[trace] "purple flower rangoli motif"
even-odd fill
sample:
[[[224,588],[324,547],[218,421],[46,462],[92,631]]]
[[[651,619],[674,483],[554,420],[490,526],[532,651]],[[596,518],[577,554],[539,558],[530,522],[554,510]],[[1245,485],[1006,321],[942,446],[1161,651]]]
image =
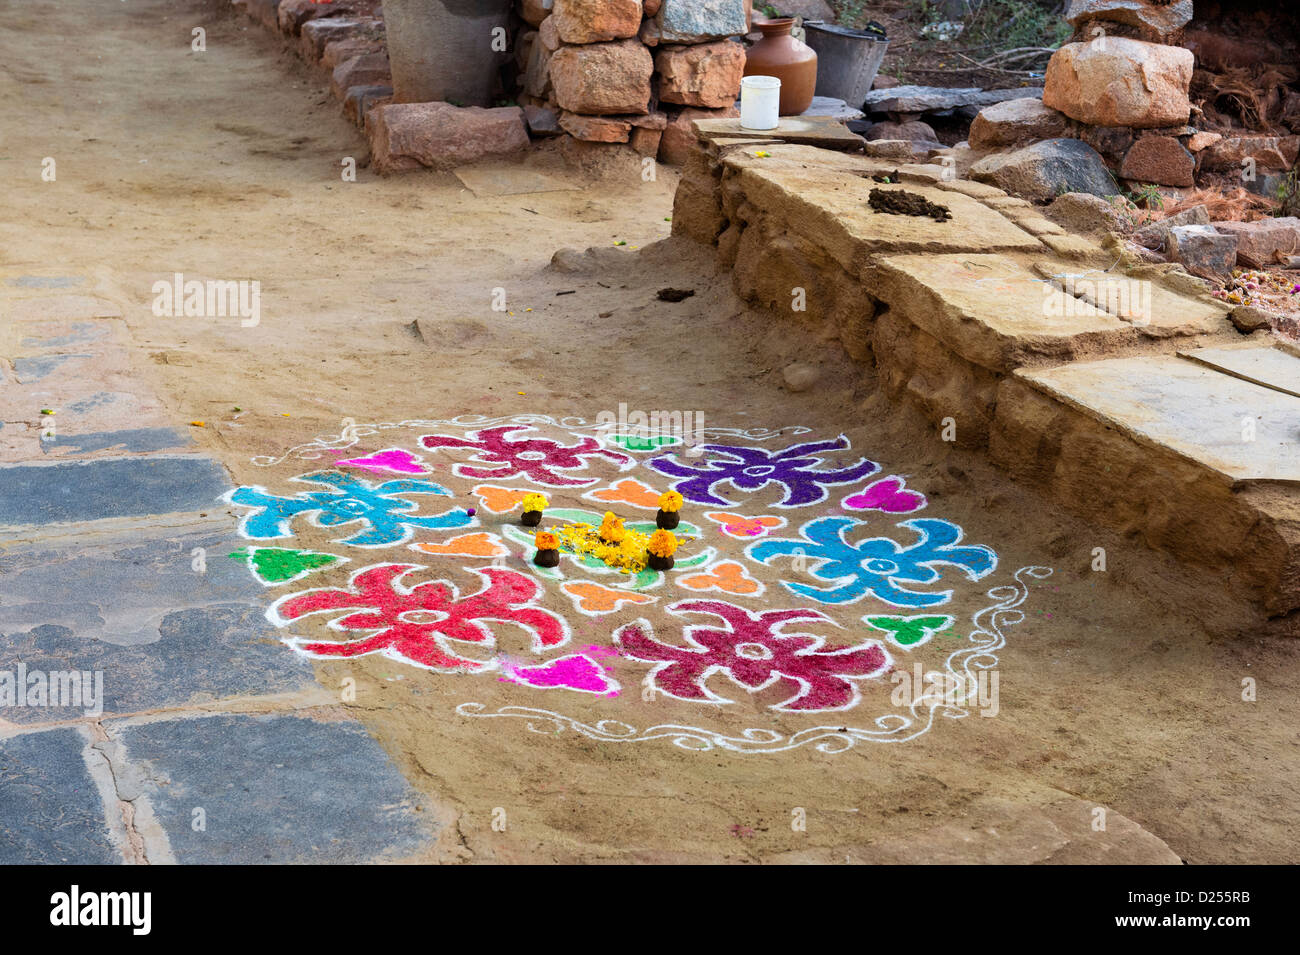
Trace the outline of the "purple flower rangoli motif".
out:
[[[827,486],[854,482],[878,470],[878,465],[864,458],[852,465],[839,469],[817,470],[825,452],[845,450],[851,447],[846,437],[842,435],[835,439],[798,444],[777,452],[756,448],[715,445],[703,445],[703,450],[730,460],[712,459],[699,466],[691,466],[674,459],[673,454],[666,454],[648,461],[650,467],[662,474],[683,479],[672,487],[693,503],[727,507],[739,503],[717,496],[714,490],[716,484],[728,481],[735,490],[753,493],[772,483],[783,485],[785,492],[783,499],[772,506],[792,508],[818,503],[827,497]]]
[[[853,647],[824,647],[822,637],[806,634],[778,632],[785,623],[796,620],[831,621],[815,609],[794,609],[753,612],[723,601],[686,599],[667,608],[671,614],[709,613],[723,620],[723,627],[689,626],[682,631],[688,646],[677,646],[659,641],[646,620],[627,624],[613,635],[625,658],[656,663],[648,678],[655,689],[679,700],[724,704],[732,702],[711,692],[705,684],[709,677],[719,672],[752,693],[780,682],[791,694],[772,709],[805,712],[849,709],[858,703],[859,689],[854,680],[878,676],[889,666],[889,659],[878,641],[870,640]]]
[[[470,448],[479,451],[471,460],[490,468],[457,463],[452,470],[458,476],[468,478],[502,480],[521,474],[537,484],[555,487],[592,485],[599,478],[581,479],[564,476],[556,471],[585,469],[587,457],[601,456],[620,465],[620,471],[635,465],[634,459],[628,455],[604,449],[595,438],[581,438],[576,445],[567,446],[546,438],[507,438],[511,432],[535,430],[527,425],[508,425],[472,432],[469,439],[428,434],[420,439],[425,448]]]

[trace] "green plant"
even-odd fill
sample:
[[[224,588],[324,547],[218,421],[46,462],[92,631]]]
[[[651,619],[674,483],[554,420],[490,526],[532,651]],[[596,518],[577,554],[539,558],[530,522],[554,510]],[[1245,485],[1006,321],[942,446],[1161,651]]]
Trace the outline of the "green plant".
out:
[[[1278,206],[1275,215],[1279,217],[1300,216],[1300,164],[1287,173],[1277,189]]]
[[[1144,209],[1158,211],[1163,210],[1165,202],[1165,197],[1154,184],[1139,184],[1136,189],[1125,193],[1126,197],[1135,205]]]

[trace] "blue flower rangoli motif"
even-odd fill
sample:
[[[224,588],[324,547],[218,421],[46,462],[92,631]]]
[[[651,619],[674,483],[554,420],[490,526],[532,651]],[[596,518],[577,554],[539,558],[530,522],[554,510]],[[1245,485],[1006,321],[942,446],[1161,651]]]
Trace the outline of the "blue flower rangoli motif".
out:
[[[474,520],[464,509],[454,509],[435,516],[415,516],[420,504],[393,496],[401,494],[429,494],[449,496],[451,492],[435,482],[415,479],[390,480],[378,485],[339,472],[323,471],[297,477],[292,480],[328,485],[338,490],[305,492],[292,496],[276,496],[257,486],[240,487],[226,495],[231,503],[257,508],[255,512],[245,515],[240,526],[241,533],[248,538],[262,540],[292,536],[291,521],[297,514],[314,513],[318,526],[331,527],[358,522],[368,526],[339,542],[360,547],[376,547],[401,543],[410,538],[416,528],[442,529],[467,526]]]
[[[683,479],[672,487],[693,503],[727,507],[739,503],[717,496],[714,490],[716,484],[728,482],[738,491],[753,493],[772,483],[783,485],[783,499],[772,506],[791,508],[817,503],[827,498],[827,486],[854,482],[878,470],[878,465],[864,458],[849,467],[817,471],[825,452],[849,449],[850,445],[847,437],[840,435],[837,439],[803,443],[775,452],[762,448],[715,445],[704,445],[701,449],[731,460],[712,459],[702,465],[692,466],[677,461],[672,453],[649,460],[649,467],[662,474]]]
[[[913,519],[897,524],[918,534],[920,539],[906,547],[889,538],[873,537],[851,545],[846,539],[848,532],[867,523],[849,517],[826,517],[811,521],[799,530],[803,540],[785,538],[760,541],[747,547],[746,556],[764,565],[776,556],[804,557],[812,563],[808,573],[833,585],[824,589],[782,579],[781,583],[792,592],[829,604],[853,603],[869,593],[891,605],[902,607],[927,607],[945,603],[953,591],[927,592],[908,588],[906,584],[928,584],[941,580],[940,565],[958,568],[969,580],[978,580],[996,568],[997,556],[991,549],[978,545],[958,545],[963,530],[951,522],[935,519]]]

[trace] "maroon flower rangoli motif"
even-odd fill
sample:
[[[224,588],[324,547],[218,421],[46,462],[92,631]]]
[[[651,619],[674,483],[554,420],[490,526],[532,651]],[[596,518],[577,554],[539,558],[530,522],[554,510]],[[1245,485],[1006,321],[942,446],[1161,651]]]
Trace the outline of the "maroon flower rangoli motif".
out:
[[[853,647],[824,646],[824,638],[808,634],[780,632],[784,624],[798,620],[832,622],[815,609],[794,609],[753,612],[720,600],[684,600],[667,607],[670,614],[704,613],[721,618],[722,626],[689,625],[682,630],[687,646],[661,642],[645,620],[625,625],[613,635],[625,658],[656,664],[647,679],[656,690],[676,699],[720,704],[734,702],[712,692],[705,683],[718,672],[752,693],[779,683],[790,694],[772,709],[803,712],[849,709],[859,701],[859,688],[854,681],[879,675],[889,666],[889,659],[878,641],[870,640]]]
[[[430,434],[421,438],[422,445],[428,449],[463,448],[478,450],[471,460],[485,466],[461,463],[452,468],[457,476],[469,478],[501,480],[521,475],[538,484],[555,487],[586,486],[596,483],[599,478],[580,479],[566,476],[557,472],[586,469],[585,458],[600,456],[618,464],[621,471],[633,466],[634,460],[628,455],[603,448],[595,438],[581,437],[575,445],[567,446],[545,437],[508,438],[512,432],[533,430],[529,425],[507,425],[472,432],[470,439]]]

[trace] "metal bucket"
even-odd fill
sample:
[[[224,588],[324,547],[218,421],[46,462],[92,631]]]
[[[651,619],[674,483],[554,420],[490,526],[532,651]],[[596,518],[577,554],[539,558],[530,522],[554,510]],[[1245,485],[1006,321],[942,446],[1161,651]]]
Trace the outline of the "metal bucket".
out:
[[[818,53],[818,73],[815,95],[843,99],[850,107],[861,108],[867,94],[870,90],[888,48],[888,41],[844,27],[819,21],[804,22],[807,43]]]

